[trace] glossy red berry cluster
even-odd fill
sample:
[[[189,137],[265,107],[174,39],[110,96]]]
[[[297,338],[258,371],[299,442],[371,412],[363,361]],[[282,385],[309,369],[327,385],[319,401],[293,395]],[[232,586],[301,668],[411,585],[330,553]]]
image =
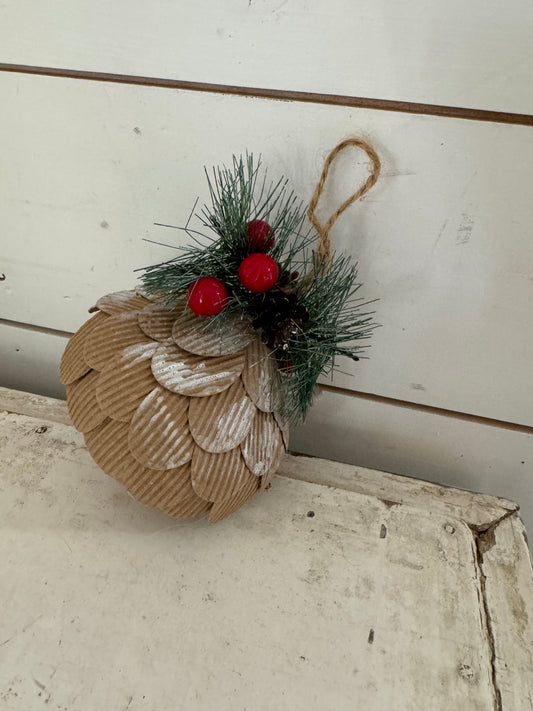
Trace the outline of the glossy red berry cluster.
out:
[[[253,252],[243,259],[238,269],[239,282],[249,291],[255,293],[266,292],[276,284],[279,273],[278,265],[273,258],[266,254],[274,245],[274,236],[273,231],[269,224],[262,220],[253,220],[247,224],[247,232],[250,245]],[[190,285],[187,294],[188,305],[195,314],[209,316],[216,315],[224,309],[228,300],[228,292],[224,283],[213,277],[202,277]]]

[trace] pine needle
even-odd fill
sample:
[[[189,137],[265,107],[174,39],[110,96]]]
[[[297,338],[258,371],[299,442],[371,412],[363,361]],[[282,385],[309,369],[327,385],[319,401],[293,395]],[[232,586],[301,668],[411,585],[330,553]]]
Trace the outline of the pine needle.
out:
[[[336,357],[342,356],[357,360],[363,352],[375,326],[368,308],[371,303],[357,296],[361,285],[357,281],[357,266],[346,256],[333,255],[329,270],[325,271],[314,257],[319,238],[313,229],[306,229],[306,213],[303,205],[289,188],[287,179],[281,178],[271,184],[265,172],[260,179],[260,160],[255,166],[252,154],[234,159],[231,168],[219,167],[206,174],[212,204],[194,214],[202,229],[191,229],[190,224],[196,204],[183,228],[191,238],[192,244],[178,248],[179,254],[168,261],[145,268],[142,278],[147,293],[161,297],[169,309],[181,302],[189,287],[201,277],[210,276],[222,281],[228,290],[229,300],[224,310],[216,317],[206,317],[206,328],[213,328],[237,314],[246,314],[252,321],[277,362],[280,376],[276,381],[272,395],[277,408],[292,422],[303,421],[310,407],[316,382],[319,376],[334,373]],[[277,285],[265,293],[251,293],[239,282],[238,273],[239,264],[252,251],[246,226],[255,219],[269,223],[276,240],[268,253],[278,264],[279,276]],[[306,279],[304,289],[302,277],[310,273],[313,277]]]

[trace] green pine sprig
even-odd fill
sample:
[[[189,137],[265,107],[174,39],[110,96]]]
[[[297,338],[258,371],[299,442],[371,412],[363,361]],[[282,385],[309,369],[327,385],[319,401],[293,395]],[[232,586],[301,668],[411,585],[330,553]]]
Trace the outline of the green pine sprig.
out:
[[[232,168],[220,167],[207,174],[211,204],[196,215],[201,224],[201,230],[194,230],[187,224],[183,229],[191,239],[191,244],[177,248],[180,253],[172,259],[146,268],[142,277],[146,293],[159,296],[168,308],[173,308],[183,299],[191,285],[203,276],[210,276],[224,282],[230,298],[223,311],[216,316],[206,318],[206,327],[215,327],[229,317],[244,313],[252,321],[278,364],[279,373],[273,394],[276,405],[291,422],[303,421],[311,404],[315,385],[319,375],[329,374],[335,369],[337,356],[344,356],[357,360],[376,325],[367,309],[369,303],[358,297],[357,266],[347,257],[334,254],[328,269],[314,256],[318,238],[315,230],[305,228],[306,214],[304,208],[283,178],[274,183],[268,183],[266,173],[260,176],[260,160],[255,166],[252,154],[233,159]],[[266,293],[251,293],[239,282],[238,273],[239,264],[252,251],[247,232],[248,222],[259,219],[268,222],[276,239],[268,253],[279,265],[278,283]]]

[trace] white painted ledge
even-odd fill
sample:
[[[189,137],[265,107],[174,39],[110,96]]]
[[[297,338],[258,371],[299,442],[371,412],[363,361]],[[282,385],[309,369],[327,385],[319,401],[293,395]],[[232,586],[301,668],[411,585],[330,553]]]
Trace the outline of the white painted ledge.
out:
[[[304,457],[287,457],[273,487],[221,524],[177,522],[137,503],[90,459],[81,436],[66,421],[64,406],[56,401],[1,390],[0,433],[0,604],[6,613],[0,617],[0,708],[7,710],[36,709],[82,711],[93,709],[246,709],[308,711],[323,709],[427,709],[430,698],[432,709],[532,709],[533,590],[531,564],[516,507],[509,501]]]

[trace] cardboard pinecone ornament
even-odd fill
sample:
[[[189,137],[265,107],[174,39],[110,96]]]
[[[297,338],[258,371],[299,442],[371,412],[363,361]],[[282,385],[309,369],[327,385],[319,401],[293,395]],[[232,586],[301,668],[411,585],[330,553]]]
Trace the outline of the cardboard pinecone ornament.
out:
[[[320,373],[330,372],[335,355],[345,355],[357,360],[358,340],[368,337],[373,325],[360,300],[354,300],[356,270],[346,257],[331,257],[328,232],[338,215],[376,181],[380,162],[371,147],[356,138],[340,143],[328,158],[307,215],[318,232],[301,232],[305,216],[280,181],[255,200],[257,170],[251,157],[234,161],[233,169],[215,172],[215,186],[210,184],[213,208],[202,213],[203,225],[216,232],[205,247],[195,244],[174,260],[145,269],[142,288],[108,294],[97,301],[93,315],[70,340],[62,358],[60,376],[67,389],[67,404],[74,426],[83,433],[89,452],[102,470],[123,484],[136,499],[179,519],[206,516],[214,523],[230,515],[258,492],[267,488],[288,445],[288,421],[302,421],[310,404],[314,385]],[[348,145],[364,148],[373,162],[373,172],[363,187],[323,226],[313,214],[332,160]],[[311,245],[315,247],[307,263],[300,255]]]

